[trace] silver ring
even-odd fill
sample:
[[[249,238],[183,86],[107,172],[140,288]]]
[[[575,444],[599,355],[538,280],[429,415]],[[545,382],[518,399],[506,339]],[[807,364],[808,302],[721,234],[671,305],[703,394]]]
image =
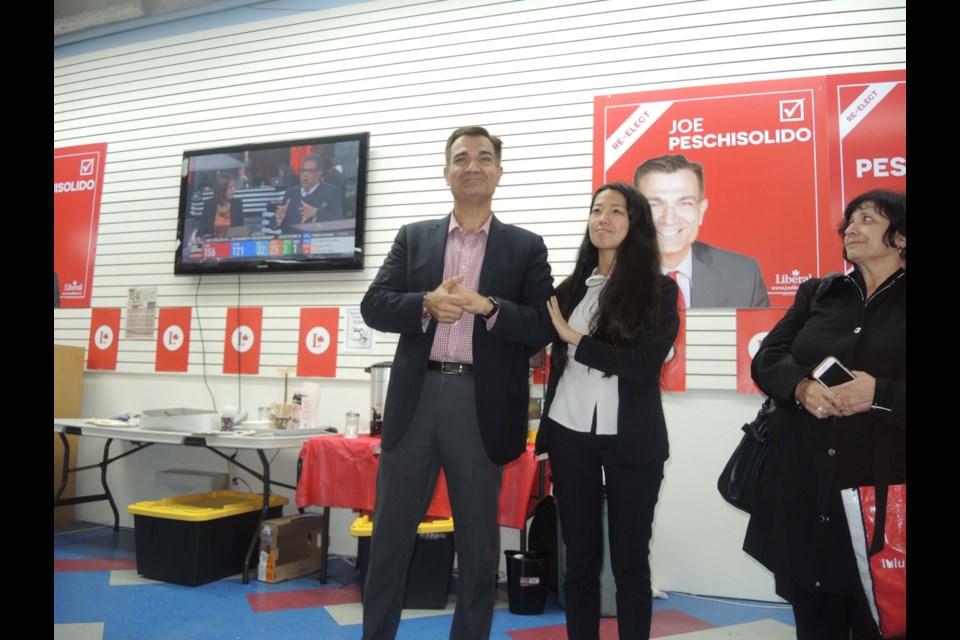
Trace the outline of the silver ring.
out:
[[[819,416],[823,414],[823,410],[824,411],[822,406],[818,406],[816,410],[817,415]]]

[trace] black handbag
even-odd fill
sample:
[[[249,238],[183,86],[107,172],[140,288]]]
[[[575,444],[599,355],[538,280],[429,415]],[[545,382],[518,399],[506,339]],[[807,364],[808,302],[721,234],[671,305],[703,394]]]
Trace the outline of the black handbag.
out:
[[[751,422],[743,425],[744,435],[718,478],[717,487],[722,497],[731,505],[750,514],[753,505],[761,471],[767,455],[768,419],[777,407],[771,398],[767,398],[758,412],[757,417]]]

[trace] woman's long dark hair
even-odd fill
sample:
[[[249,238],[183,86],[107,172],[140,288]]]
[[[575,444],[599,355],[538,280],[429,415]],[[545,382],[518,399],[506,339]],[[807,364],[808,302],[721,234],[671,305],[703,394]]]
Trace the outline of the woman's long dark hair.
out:
[[[590,335],[605,343],[624,347],[646,330],[653,326],[659,314],[661,295],[658,279],[660,272],[660,258],[656,232],[648,202],[638,190],[626,183],[612,183],[601,186],[591,198],[591,209],[598,195],[607,189],[622,193],[626,202],[629,226],[625,238],[617,249],[613,270],[600,295],[598,310],[591,327]],[[575,306],[573,294],[598,264],[599,252],[590,240],[589,225],[579,250],[573,273],[557,287],[557,297],[563,318],[569,318]],[[552,358],[554,365],[565,364],[567,357],[567,345],[559,338],[553,343]]]

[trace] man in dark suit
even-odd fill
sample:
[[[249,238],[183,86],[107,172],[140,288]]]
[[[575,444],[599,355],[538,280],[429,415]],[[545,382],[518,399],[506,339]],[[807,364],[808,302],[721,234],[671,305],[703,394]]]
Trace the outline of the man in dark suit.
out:
[[[277,205],[273,228],[280,228],[282,233],[299,233],[295,226],[300,224],[342,219],[342,201],[340,191],[337,187],[321,182],[322,171],[321,158],[316,155],[309,155],[302,162],[300,176],[300,186],[288,189],[281,203]]]
[[[393,638],[398,628],[406,578],[418,527],[430,502],[440,468],[444,470],[453,514],[460,583],[450,638],[488,638],[493,615],[499,536],[497,509],[502,465],[522,454],[526,440],[529,357],[552,339],[553,331],[545,303],[554,289],[545,246],[540,236],[496,220],[490,206],[501,175],[501,141],[481,127],[464,127],[451,133],[446,146],[444,175],[455,201],[451,216],[402,226],[385,261],[361,303],[362,318],[372,328],[401,334],[390,377],[383,420],[382,449],[367,578],[364,590],[364,639]]]
[[[648,159],[635,170],[634,183],[649,201],[658,234],[663,272],[676,280],[681,292],[680,304],[684,307],[766,307],[770,305],[767,290],[757,261],[752,257],[721,249],[696,240],[709,202],[704,196],[703,166],[678,154]]]

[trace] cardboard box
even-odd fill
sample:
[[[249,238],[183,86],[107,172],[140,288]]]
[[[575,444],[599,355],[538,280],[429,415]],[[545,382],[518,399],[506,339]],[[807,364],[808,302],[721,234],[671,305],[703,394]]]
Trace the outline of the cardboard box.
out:
[[[260,561],[258,569],[258,580],[270,583],[276,583],[300,577],[320,570],[323,539],[323,515],[319,513],[305,513],[263,521],[260,532]]]

